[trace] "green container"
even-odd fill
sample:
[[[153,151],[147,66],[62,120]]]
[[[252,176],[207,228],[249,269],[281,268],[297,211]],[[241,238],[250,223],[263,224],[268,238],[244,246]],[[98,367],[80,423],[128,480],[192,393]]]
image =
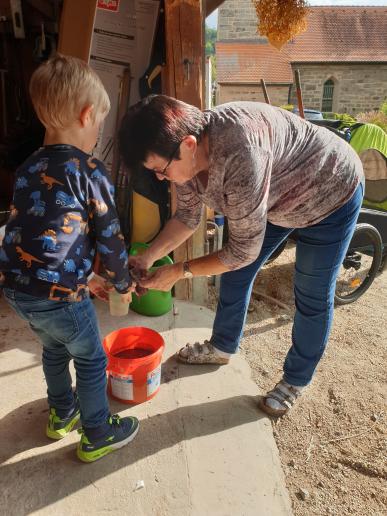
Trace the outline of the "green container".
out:
[[[133,294],[130,309],[137,313],[148,316],[160,316],[169,312],[172,308],[173,304],[171,291],[166,292],[151,289],[144,295],[140,297]],[[151,272],[156,271],[158,267],[173,264],[172,260],[168,255],[158,260],[157,260],[149,270]],[[139,243],[132,243],[129,254],[135,257],[140,251],[149,247],[147,244]]]

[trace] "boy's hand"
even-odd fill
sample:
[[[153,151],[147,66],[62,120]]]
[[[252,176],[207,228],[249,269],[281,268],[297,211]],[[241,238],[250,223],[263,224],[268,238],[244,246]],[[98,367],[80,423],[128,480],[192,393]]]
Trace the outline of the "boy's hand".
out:
[[[109,288],[108,284],[105,280],[105,279],[95,274],[94,275],[90,280],[89,279],[88,285],[90,292],[94,294],[97,298],[103,301],[107,302],[109,298],[108,296]]]

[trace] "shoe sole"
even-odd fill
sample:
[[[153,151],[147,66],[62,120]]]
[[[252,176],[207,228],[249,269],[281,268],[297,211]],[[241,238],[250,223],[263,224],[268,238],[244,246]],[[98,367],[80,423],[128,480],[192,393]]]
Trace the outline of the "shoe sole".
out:
[[[225,360],[223,361],[216,361],[200,362],[188,361],[190,360],[183,357],[178,353],[176,355],[177,360],[182,363],[190,365],[219,365],[217,366],[223,365],[227,365],[229,362],[229,360],[220,358],[220,360]]]
[[[100,459],[114,451],[115,451],[123,447],[133,440],[137,434],[139,429],[139,422],[134,431],[124,440],[114,444],[109,445],[106,447],[101,449],[98,455],[98,451],[92,452],[94,456],[89,458],[81,455],[80,453],[79,446],[77,449],[77,455],[78,459],[85,463],[89,463],[94,462]]]
[[[288,413],[290,409],[279,409],[277,410],[270,407],[266,404],[266,397],[262,397],[258,402],[258,405],[259,409],[268,415],[273,418],[279,418],[283,416]]]
[[[71,422],[66,430],[66,433],[62,435],[57,433],[57,431],[53,430],[50,429],[48,425],[47,424],[46,431],[46,436],[51,439],[54,440],[60,440],[67,436],[73,429],[80,419],[80,414],[78,414]]]

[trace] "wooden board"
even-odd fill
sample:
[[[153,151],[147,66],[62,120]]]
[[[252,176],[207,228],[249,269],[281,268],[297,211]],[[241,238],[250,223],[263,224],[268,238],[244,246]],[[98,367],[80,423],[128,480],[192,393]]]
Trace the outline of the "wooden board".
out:
[[[58,47],[58,52],[80,58],[88,62],[90,53],[91,39],[93,31],[97,0],[64,0],[61,18]]]
[[[167,69],[164,75],[164,89],[166,94],[203,109],[204,95],[204,23],[205,19],[204,0],[165,0],[166,45]],[[200,304],[204,304],[207,296],[207,277],[199,277],[192,280],[186,280],[178,282],[175,287],[176,298],[190,300]],[[204,255],[205,221],[204,216],[201,225],[192,237],[174,252],[174,262],[187,260]],[[172,211],[174,211],[175,203],[175,193],[172,187]]]

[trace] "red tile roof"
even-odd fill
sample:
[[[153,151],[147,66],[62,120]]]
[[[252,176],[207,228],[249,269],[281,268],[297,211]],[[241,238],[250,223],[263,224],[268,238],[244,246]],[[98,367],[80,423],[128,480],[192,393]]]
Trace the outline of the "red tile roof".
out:
[[[245,43],[235,42],[216,42],[217,69],[217,81],[220,83],[254,83],[259,82],[262,77],[269,83],[282,83],[291,84],[293,81],[292,76],[292,72],[287,55],[279,52],[271,45],[254,42]]]
[[[220,41],[216,43],[217,67],[217,79],[219,83],[257,83],[263,77],[267,83],[292,83],[291,63],[312,62],[387,62],[387,7],[311,7],[308,17],[308,28],[306,32],[298,36],[291,42],[284,46],[280,52],[269,44],[251,40],[236,40],[224,42]]]
[[[387,61],[387,7],[312,7],[308,16],[308,27],[306,32],[296,37],[293,42],[287,44],[283,50],[289,55],[291,62],[372,62]]]

